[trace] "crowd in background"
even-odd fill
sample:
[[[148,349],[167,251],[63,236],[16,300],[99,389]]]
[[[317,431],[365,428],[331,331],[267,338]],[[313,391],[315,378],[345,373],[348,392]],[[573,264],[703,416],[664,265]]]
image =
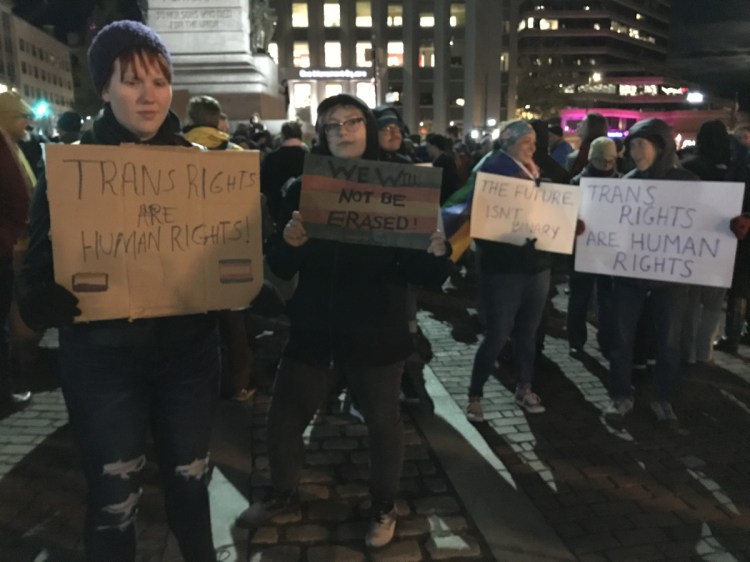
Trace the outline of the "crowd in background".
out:
[[[104,107],[83,132],[83,119],[72,111],[59,116],[56,137],[47,140],[31,133],[32,110],[17,92],[0,93],[0,194],[0,298],[2,399],[21,404],[32,398],[23,387],[24,374],[33,368],[35,348],[45,328],[59,327],[61,382],[74,433],[82,452],[89,491],[85,541],[92,560],[134,559],[136,517],[147,430],[153,433],[164,481],[168,519],[186,560],[214,560],[206,487],[210,430],[223,368],[226,398],[249,400],[257,389],[251,370],[245,310],[159,318],[73,323],[79,312],[77,297],[54,281],[47,186],[42,147],[44,142],[114,145],[125,143],[260,152],[261,199],[267,283],[253,307],[269,299],[290,319],[290,336],[279,362],[269,415],[270,486],[252,502],[237,524],[252,527],[297,505],[296,489],[304,459],[303,431],[330,392],[348,387],[355,407],[367,425],[370,439],[372,512],[365,543],[377,549],[391,542],[397,520],[395,506],[403,458],[403,440],[399,400],[410,395],[429,405],[420,370],[429,357],[417,326],[416,285],[438,288],[457,267],[476,268],[478,306],[486,331],[472,365],[466,365],[467,419],[483,422],[482,391],[498,360],[512,362],[516,369],[515,402],[528,414],[543,414],[546,407],[533,388],[536,361],[544,349],[545,324],[555,286],[552,271],[562,271],[568,280],[567,338],[572,356],[585,355],[592,299],[595,303],[598,347],[610,364],[610,404],[607,415],[621,420],[633,410],[632,371],[653,362],[654,394],[650,406],[658,422],[674,428],[679,422],[673,406],[684,366],[711,362],[714,347],[734,353],[745,340],[750,272],[750,124],[728,129],[720,120],[702,124],[694,150],[679,155],[670,126],[656,118],[634,124],[623,142],[609,138],[606,118],[590,112],[569,140],[558,125],[540,119],[503,122],[498,137],[462,138],[457,127],[424,136],[410,134],[396,107],[370,107],[354,96],[342,94],[325,99],[317,109],[314,139],[304,139],[302,123],[289,120],[272,136],[257,113],[231,131],[218,101],[208,95],[191,98],[184,127],[171,109],[171,57],[159,36],[142,24],[118,21],[102,29],[88,52],[92,78]],[[452,236],[455,219],[467,219],[477,171],[531,180],[578,185],[587,177],[741,182],[746,187],[742,213],[726,223],[739,240],[733,279],[730,290],[576,272],[571,261],[537,249],[533,238],[520,246],[478,239],[464,255]],[[447,232],[435,231],[422,249],[369,246],[310,238],[299,205],[304,160],[310,152],[335,157],[433,166],[442,170],[440,197]],[[585,233],[586,225],[579,219],[575,234]]]

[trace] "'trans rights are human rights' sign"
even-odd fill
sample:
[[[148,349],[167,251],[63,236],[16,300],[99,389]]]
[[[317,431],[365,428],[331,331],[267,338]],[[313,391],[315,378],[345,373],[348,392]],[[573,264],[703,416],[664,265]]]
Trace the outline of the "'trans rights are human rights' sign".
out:
[[[720,287],[730,287],[737,241],[729,228],[729,220],[741,212],[744,185],[732,182],[702,182],[634,179],[583,178],[581,184],[582,193],[581,218],[586,224],[586,231],[577,238],[575,271]]]

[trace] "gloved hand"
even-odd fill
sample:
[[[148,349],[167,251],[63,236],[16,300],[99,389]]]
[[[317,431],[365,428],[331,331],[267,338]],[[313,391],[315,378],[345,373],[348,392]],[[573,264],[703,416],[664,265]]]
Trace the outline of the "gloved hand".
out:
[[[20,316],[27,325],[34,330],[40,331],[52,327],[58,327],[62,325],[72,323],[73,318],[81,314],[81,310],[76,306],[79,302],[78,298],[65,288],[55,282],[45,282],[29,291],[19,299],[18,305]]]
[[[578,236],[584,233],[586,229],[586,227],[585,222],[580,219],[577,219],[575,231],[575,235]]]
[[[734,233],[738,240],[743,240],[747,235],[750,230],[750,214],[746,213],[735,217],[730,221],[730,230]]]

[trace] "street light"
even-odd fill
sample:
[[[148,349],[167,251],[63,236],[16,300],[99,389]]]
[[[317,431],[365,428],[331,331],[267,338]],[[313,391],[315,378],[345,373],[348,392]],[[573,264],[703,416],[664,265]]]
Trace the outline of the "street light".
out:
[[[48,115],[49,111],[49,105],[45,100],[40,100],[34,105],[33,110],[36,119],[41,119]]]

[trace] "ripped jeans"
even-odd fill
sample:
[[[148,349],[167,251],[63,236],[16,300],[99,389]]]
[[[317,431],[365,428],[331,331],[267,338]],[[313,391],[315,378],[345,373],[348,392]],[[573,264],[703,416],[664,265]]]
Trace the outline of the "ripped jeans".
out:
[[[135,347],[106,347],[84,342],[61,331],[60,362],[63,392],[74,437],[81,449],[88,488],[85,533],[88,561],[134,561],[136,556],[135,522],[149,429],[153,438],[164,489],[168,524],[177,539],[184,560],[192,562],[215,562],[216,558],[212,537],[208,491],[208,452],[213,416],[217,404],[219,368],[218,339],[215,330],[186,340]]]

